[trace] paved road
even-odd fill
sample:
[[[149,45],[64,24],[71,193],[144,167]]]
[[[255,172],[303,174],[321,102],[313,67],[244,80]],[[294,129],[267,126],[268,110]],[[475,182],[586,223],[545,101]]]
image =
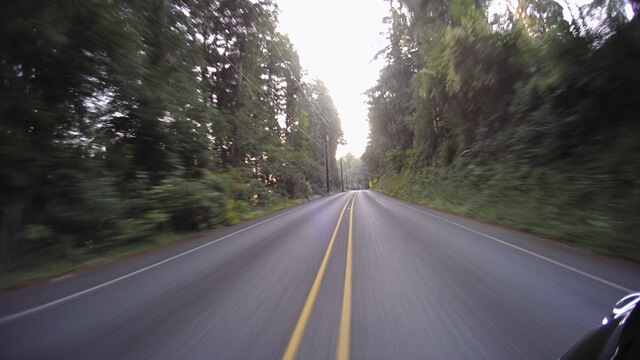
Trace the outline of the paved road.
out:
[[[328,197],[115,264],[0,295],[0,358],[5,359],[494,359],[554,359],[597,324],[618,298],[631,290],[640,289],[640,267],[581,252],[519,232],[416,206],[378,193],[360,191]]]

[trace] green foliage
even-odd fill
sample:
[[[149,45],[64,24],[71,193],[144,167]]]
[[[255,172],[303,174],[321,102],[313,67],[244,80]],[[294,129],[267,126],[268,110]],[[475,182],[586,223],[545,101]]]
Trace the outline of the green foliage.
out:
[[[355,158],[352,153],[347,153],[342,159],[345,190],[349,190],[368,189],[368,184],[371,179],[367,166],[363,163],[362,159]]]
[[[174,230],[181,231],[200,230],[213,227],[220,224],[223,220],[222,216],[229,207],[229,203],[236,201],[232,199],[228,200],[225,208],[225,197],[214,189],[216,183],[215,178],[208,177],[204,180],[188,180],[177,178],[166,179],[152,189],[150,198],[158,204],[151,212],[164,211],[169,215]]]
[[[199,231],[237,222],[289,202],[286,198],[309,198],[312,191],[324,193],[324,141],[328,144],[329,158],[335,158],[336,145],[342,141],[340,121],[328,91],[321,82],[303,83],[300,60],[288,37],[277,32],[277,7],[270,1],[229,0],[165,1],[59,1],[29,0],[3,5],[0,26],[1,78],[0,87],[0,216],[2,231],[0,242],[0,267],[15,267],[37,258],[56,256],[72,258],[152,242],[161,234]],[[332,164],[332,187],[337,187],[337,169]]]
[[[637,226],[637,220],[628,213],[637,208],[640,171],[640,131],[635,103],[640,97],[637,84],[640,80],[640,19],[622,16],[621,1],[596,1],[570,24],[562,18],[562,7],[553,0],[523,0],[505,15],[489,23],[479,2],[442,2],[406,0],[392,6],[389,19],[389,46],[382,51],[388,61],[376,86],[369,91],[370,144],[362,158],[373,172],[385,179],[378,188],[406,198],[422,198],[427,204],[522,228],[635,260],[639,259],[637,245],[630,230]],[[404,78],[398,70],[401,65],[408,69]],[[599,8],[604,11],[605,17],[593,16]],[[409,132],[398,137],[398,129],[405,129]]]
[[[453,166],[444,171],[435,171],[431,168],[424,169],[417,173],[408,170],[384,176],[377,186],[377,190],[427,206],[454,212],[485,221],[502,224],[518,229],[586,248],[595,252],[640,262],[640,245],[636,237],[637,214],[640,209],[640,192],[626,192],[626,197],[620,197],[619,179],[591,172],[566,172],[566,166],[546,167],[533,167],[511,164],[499,164],[485,167],[467,167]]]
[[[249,214],[251,210],[250,206],[247,202],[234,200],[228,200],[225,210],[225,216],[224,220],[229,224],[233,224],[237,223],[245,218]]]

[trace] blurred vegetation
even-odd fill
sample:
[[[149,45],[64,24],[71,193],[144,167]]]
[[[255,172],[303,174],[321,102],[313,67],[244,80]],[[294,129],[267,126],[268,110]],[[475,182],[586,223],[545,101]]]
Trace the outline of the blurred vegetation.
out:
[[[585,247],[595,251],[640,262],[640,241],[637,236],[640,223],[640,123],[637,104],[640,94],[640,2],[598,1],[572,11],[572,19],[564,20],[563,6],[553,0],[528,0],[509,3],[506,13],[489,18],[486,3],[479,1],[437,1],[403,0],[390,2],[388,46],[379,53],[387,60],[376,86],[369,90],[370,142],[363,157],[372,175],[382,178],[376,189],[402,197],[485,220],[501,223]]]
[[[276,31],[277,7],[269,0],[170,0],[56,1],[26,0],[3,3],[0,15],[0,166],[0,218],[1,222],[0,267],[5,274],[54,262],[73,265],[96,256],[101,257],[127,249],[142,248],[161,240],[230,224],[292,204],[294,200],[324,192],[324,143],[332,160],[338,144],[343,141],[339,118],[328,91],[322,82],[302,83],[303,72],[296,52],[288,37]],[[339,188],[337,167],[331,160],[332,188]]]
[[[368,189],[369,177],[369,172],[362,159],[356,157],[350,152],[341,158],[344,181],[344,187],[346,191],[351,190],[359,190]]]

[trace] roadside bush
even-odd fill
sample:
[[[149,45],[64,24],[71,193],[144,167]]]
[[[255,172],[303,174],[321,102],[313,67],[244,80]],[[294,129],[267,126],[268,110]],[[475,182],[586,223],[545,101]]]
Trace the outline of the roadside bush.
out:
[[[567,166],[541,168],[514,164],[496,164],[489,167],[478,167],[470,166],[465,169],[450,168],[440,171],[435,171],[429,168],[418,174],[407,171],[384,176],[375,188],[380,191],[434,208],[450,211],[482,220],[502,224],[550,238],[573,244],[601,253],[640,262],[640,244],[637,240],[636,231],[638,223],[637,217],[640,201],[639,181],[629,183],[624,197],[616,195],[619,190],[619,180],[614,176],[607,176],[586,170],[569,172],[565,171]]]
[[[226,224],[235,224],[245,219],[247,215],[251,212],[251,207],[248,202],[244,201],[240,201],[231,199],[227,202],[224,215],[224,220]]]
[[[226,199],[223,193],[218,192],[213,188],[216,184],[215,178],[209,177],[204,180],[190,180],[178,178],[173,178],[162,181],[160,185],[155,187],[152,191],[151,197],[158,203],[152,211],[163,211],[167,213],[171,219],[172,229],[178,231],[189,231],[210,228],[223,223],[226,205]],[[159,222],[164,219],[158,217]]]

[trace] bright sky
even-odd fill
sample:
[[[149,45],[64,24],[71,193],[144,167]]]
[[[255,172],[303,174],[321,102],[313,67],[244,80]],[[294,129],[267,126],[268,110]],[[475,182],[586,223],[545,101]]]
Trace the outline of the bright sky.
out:
[[[330,92],[339,113],[345,138],[348,144],[338,147],[337,158],[349,152],[359,158],[364,151],[367,143],[368,132],[366,98],[362,93],[376,84],[379,72],[383,65],[382,61],[371,62],[374,56],[386,43],[383,33],[387,28],[382,22],[382,18],[388,14],[388,3],[381,0],[275,0],[281,11],[279,18],[279,30],[289,35],[300,57],[302,68],[308,71],[307,82],[317,78],[323,80]]]
[[[388,3],[382,0],[276,0],[281,12],[279,18],[279,30],[289,35],[300,57],[302,68],[308,71],[305,81],[311,81],[317,78],[323,80],[330,92],[341,118],[344,135],[347,145],[338,147],[337,158],[349,152],[359,158],[366,148],[368,133],[366,97],[362,93],[375,85],[380,71],[383,66],[383,60],[372,61],[375,54],[387,44],[383,34],[388,29],[381,21],[388,13]],[[506,2],[511,2],[513,7],[518,3],[514,0],[496,0],[489,11],[504,12],[506,8]],[[590,2],[593,0],[567,0],[572,7]],[[565,19],[570,20],[565,1],[557,0],[565,9]]]

